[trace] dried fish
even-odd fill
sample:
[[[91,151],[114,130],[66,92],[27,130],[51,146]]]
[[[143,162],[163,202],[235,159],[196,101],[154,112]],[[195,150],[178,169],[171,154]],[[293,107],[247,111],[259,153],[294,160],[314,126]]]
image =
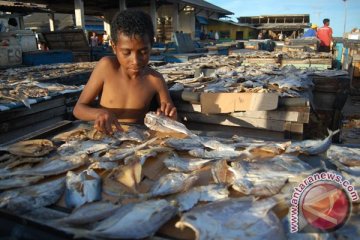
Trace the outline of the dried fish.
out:
[[[209,202],[211,202],[219,200],[228,198],[229,192],[225,186],[218,184],[212,184],[210,185],[195,187],[186,192],[178,194],[175,197],[176,201],[179,205],[179,209],[181,212],[190,210],[192,208],[200,201]]]
[[[139,184],[141,180],[142,166],[139,161],[133,161],[127,165],[123,165],[118,167],[118,168],[112,170],[112,171],[108,176],[108,178],[112,178],[112,179],[116,180],[116,182],[120,183],[130,189],[135,193],[137,192],[136,188],[138,184]]]
[[[327,157],[328,157],[335,161],[338,161],[343,164],[347,166],[360,166],[360,149],[356,148],[351,148],[342,146],[332,145],[331,146],[327,152]]]
[[[9,171],[5,173],[3,173],[1,177],[14,176],[24,175],[45,176],[57,175],[77,168],[85,164],[87,157],[79,156],[69,156],[67,157],[62,157],[58,158],[56,157],[53,159],[49,159],[45,161],[33,168],[22,170],[15,171],[11,172]]]
[[[87,128],[76,128],[76,129],[69,131],[60,133],[52,138],[53,141],[61,141],[65,142],[72,141],[86,140],[88,137],[87,135],[89,131]]]
[[[70,215],[60,219],[56,219],[55,223],[58,224],[81,225],[89,223],[93,223],[100,220],[104,219],[110,216],[120,207],[119,205],[115,205],[109,202],[101,201],[99,202],[87,203],[78,208],[74,209],[74,210]]]
[[[202,139],[202,142],[203,146],[204,146],[211,149],[219,151],[234,151],[235,149],[234,145],[224,144],[216,140],[206,140]]]
[[[145,197],[151,196],[149,197],[163,196],[171,194],[180,192],[185,191],[191,187],[198,179],[198,176],[194,174],[176,173],[170,173],[168,174],[163,176],[154,183],[148,194],[145,194]]]
[[[310,155],[315,155],[320,154],[326,152],[329,148],[333,139],[331,138],[341,130],[338,130],[334,131],[328,130],[329,134],[330,135],[323,140],[307,140],[299,142],[292,143],[286,150],[286,154],[287,153],[297,152]]]
[[[22,187],[28,186],[39,181],[45,177],[43,176],[26,176],[22,177],[17,177],[4,179],[0,179],[0,190]]]
[[[7,161],[0,164],[0,168],[3,170],[9,170],[17,167],[24,164],[33,164],[41,162],[45,160],[45,158],[41,158],[25,157],[21,157],[12,155],[13,157]]]
[[[148,112],[145,117],[144,122],[146,126],[152,130],[168,133],[173,133],[175,132],[182,133],[188,136],[197,138],[197,136],[189,130],[181,123],[171,119],[165,116],[159,115],[158,115],[154,112]]]
[[[108,170],[113,169],[117,167],[118,167],[118,163],[116,162],[94,162],[87,168],[90,169],[103,169]]]
[[[164,160],[164,163],[169,170],[181,172],[191,172],[200,169],[206,164],[214,160],[215,159],[201,159],[195,158],[197,159],[184,158],[180,158],[178,155],[174,154],[174,155]]]
[[[286,239],[280,221],[271,210],[277,203],[272,199],[267,199],[256,201],[250,198],[240,198],[238,199],[234,199],[220,200],[203,206],[197,207],[186,213],[181,217],[180,221],[176,223],[175,227],[182,229],[186,227],[190,228],[195,232],[197,240],[208,239]]]
[[[138,151],[144,148],[152,143],[158,139],[155,137],[142,144],[135,146],[136,147],[126,148],[112,149],[102,156],[97,159],[99,161],[118,161],[122,160],[127,157],[132,155]]]
[[[106,143],[101,142],[92,140],[87,140],[89,141],[70,141],[66,143],[65,143],[58,147],[57,151],[60,155],[64,156],[77,155],[90,154],[108,149],[110,148],[110,145]]]
[[[71,208],[75,207],[79,207],[88,202],[97,201],[101,199],[101,179],[99,175],[94,171],[90,169],[81,172],[77,174],[71,171],[68,171],[66,177],[66,183],[65,200],[66,206]]]
[[[29,211],[38,208],[50,205],[56,202],[61,196],[64,192],[65,186],[65,181],[64,177],[59,179],[55,180],[31,186],[20,188],[14,190],[10,190],[0,193],[0,208],[4,208],[10,211],[18,213]]]
[[[50,140],[44,139],[37,139],[35,140],[31,140],[21,141],[6,147],[0,149],[1,150],[10,152],[10,153],[18,156],[22,156],[37,157],[46,155],[54,149],[54,145],[53,144]]]
[[[252,155],[251,154],[247,149],[246,149],[242,151],[235,151],[225,150],[221,151],[217,150],[208,151],[200,148],[191,150],[188,152],[191,156],[200,158],[217,159],[221,159],[228,158],[226,159],[237,158],[246,158]]]
[[[212,175],[215,182],[220,184],[229,185],[233,184],[234,180],[234,175],[230,169],[230,165],[229,167],[226,160],[218,160],[220,161],[216,161],[213,165],[211,169]]]
[[[233,173],[232,188],[247,195],[262,196],[272,196],[278,193],[288,180],[298,182],[315,171],[307,164],[298,159],[296,156],[286,155],[279,155],[269,160],[265,160],[260,162],[232,162],[229,170]]]
[[[157,156],[158,153],[172,152],[172,150],[171,148],[163,147],[151,147],[151,148],[143,150],[140,150],[135,153],[138,158],[139,158],[141,165],[143,165],[145,163],[146,159],[150,157],[154,157]],[[127,164],[127,161],[125,161],[125,164]]]
[[[120,132],[121,131],[116,131],[113,136],[114,138],[120,141],[132,141],[139,142],[139,143],[143,142],[149,137],[149,133],[138,128],[134,126],[132,126],[125,132],[126,131]]]
[[[200,141],[196,141],[196,139],[188,138],[181,139],[175,138],[168,138],[161,144],[165,144],[163,145],[168,146],[180,151],[185,151],[192,150],[198,148],[202,148],[202,144]]]
[[[96,227],[90,230],[80,229],[68,228],[69,232],[75,233],[75,237],[101,237],[115,239],[140,239],[152,236],[159,228],[176,214],[176,208],[172,206],[165,200],[161,199],[159,200],[153,200],[137,203],[130,203],[123,206],[116,210],[114,214],[106,219],[96,224]]]

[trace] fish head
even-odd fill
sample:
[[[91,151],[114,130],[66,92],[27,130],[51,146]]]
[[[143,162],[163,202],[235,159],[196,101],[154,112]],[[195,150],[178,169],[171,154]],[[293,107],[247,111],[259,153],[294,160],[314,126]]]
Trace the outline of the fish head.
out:
[[[154,126],[158,125],[158,116],[154,113],[156,112],[151,112],[147,113],[144,120],[144,124],[151,129]]]

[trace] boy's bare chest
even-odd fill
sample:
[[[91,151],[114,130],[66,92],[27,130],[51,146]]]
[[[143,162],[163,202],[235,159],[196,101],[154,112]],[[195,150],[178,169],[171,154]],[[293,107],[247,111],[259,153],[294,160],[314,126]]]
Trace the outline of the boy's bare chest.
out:
[[[124,82],[106,82],[104,85],[101,100],[101,105],[108,107],[115,108],[144,108],[148,106],[150,102],[154,95],[155,91],[153,87],[150,83],[146,81],[132,83],[131,84]]]

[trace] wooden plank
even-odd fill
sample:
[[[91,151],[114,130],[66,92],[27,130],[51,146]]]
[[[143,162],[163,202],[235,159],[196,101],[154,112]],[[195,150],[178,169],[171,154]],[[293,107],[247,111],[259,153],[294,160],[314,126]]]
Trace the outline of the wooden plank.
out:
[[[193,122],[185,122],[185,125],[190,129],[196,133],[200,135],[206,136],[217,137],[230,138],[235,135],[260,139],[269,140],[280,140],[284,139],[284,132],[271,131],[262,129],[250,128],[244,128],[240,127],[228,126],[213,124]]]
[[[65,105],[65,97],[63,96],[59,96],[48,100],[46,100],[42,102],[31,105],[31,109],[28,109],[28,108],[24,106],[24,107],[11,110],[2,112],[0,112],[0,123],[3,122],[29,115],[39,112],[54,108]]]
[[[310,108],[295,108],[289,110],[285,108],[278,108],[277,110],[265,111],[249,111],[230,113],[230,115],[239,119],[244,117],[249,118],[261,119],[278,120],[303,123],[308,123],[310,114]],[[192,104],[184,102],[183,103],[175,105],[178,111],[183,112],[187,112],[191,113],[196,112],[201,112],[201,106],[198,104]]]
[[[14,139],[19,138],[25,135],[26,134],[32,133],[32,132],[43,129],[50,126],[48,125],[51,125],[57,123],[64,120],[65,119],[61,116],[59,116],[43,121],[34,123],[34,124],[27,126],[23,128],[19,128],[13,131],[8,132],[3,134],[0,134],[0,143],[2,144],[6,143],[6,144],[11,141],[14,141]]]
[[[265,129],[273,131],[278,131],[282,132],[286,130],[285,125],[286,121],[273,120],[263,119],[248,118],[244,117],[240,119],[234,117],[229,115],[215,115],[196,113],[178,112],[178,115],[182,120],[187,121],[199,122],[222,125],[231,126],[250,128],[254,128]],[[302,129],[294,128],[294,131],[299,131],[299,133],[303,133]],[[304,124],[299,123],[300,126]]]
[[[0,133],[4,133],[33,124],[37,122],[45,121],[45,120],[59,116],[64,116],[66,113],[66,106],[62,106],[54,108],[44,111],[39,112],[19,118],[10,120],[11,121],[7,121],[0,123]]]
[[[230,113],[230,115],[239,119],[244,117],[249,118],[263,119],[276,120],[287,121],[291,122],[308,123],[309,121],[310,113],[310,108],[305,108],[308,110],[301,109],[293,111],[284,109],[280,109],[268,111],[250,111],[238,112]],[[175,105],[178,111],[183,112],[187,112],[191,113],[196,112],[201,112],[201,107],[199,104],[183,103],[179,105]]]
[[[228,113],[238,111],[255,111],[272,110],[278,108],[278,95],[273,93],[202,93],[200,96],[201,111],[204,113]]]

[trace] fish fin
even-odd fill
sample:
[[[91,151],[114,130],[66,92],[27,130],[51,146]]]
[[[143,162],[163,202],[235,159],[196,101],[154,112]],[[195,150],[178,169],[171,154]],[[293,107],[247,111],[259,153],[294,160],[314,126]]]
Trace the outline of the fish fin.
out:
[[[63,227],[62,229],[66,231],[71,234],[73,234],[73,238],[75,239],[82,238],[87,238],[94,239],[90,236],[92,235],[90,231],[85,229],[74,228],[70,227]]]
[[[335,130],[333,131],[329,129],[327,129],[329,136],[331,136],[331,137],[335,135],[339,132],[340,132],[340,129]]]
[[[21,100],[24,105],[28,108],[31,109],[30,103],[28,99],[26,98]]]

